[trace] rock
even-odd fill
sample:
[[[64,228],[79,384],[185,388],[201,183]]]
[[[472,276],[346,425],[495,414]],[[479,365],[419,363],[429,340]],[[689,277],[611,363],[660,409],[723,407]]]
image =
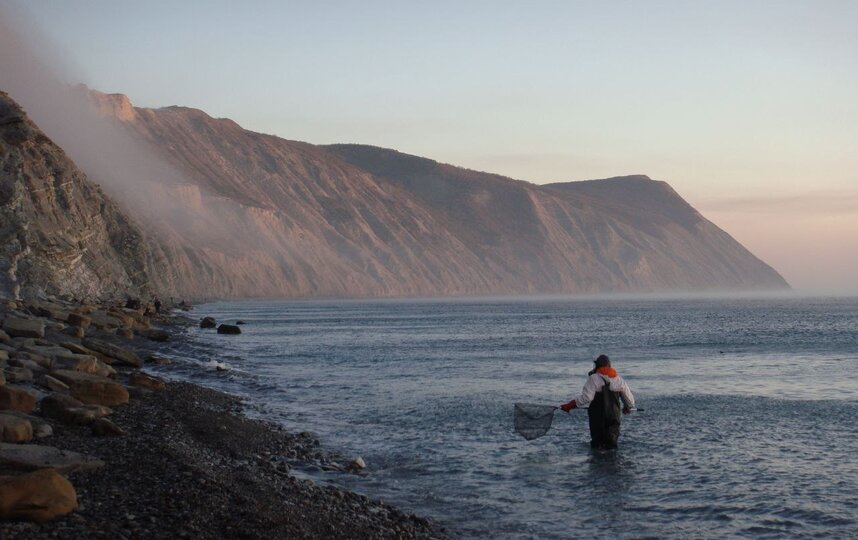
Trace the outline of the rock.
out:
[[[54,447],[32,444],[21,445],[8,443],[0,443],[0,467],[22,470],[30,470],[52,468],[61,473],[90,471],[102,467],[105,463],[98,459],[83,455],[76,452],[61,450]]]
[[[91,427],[93,434],[100,436],[123,436],[127,433],[120,427],[113,422],[105,418],[100,418],[93,423]]]
[[[63,423],[73,425],[89,425],[100,418],[112,414],[112,410],[107,407],[96,405],[85,405],[78,400],[68,395],[60,394],[53,394],[44,398],[41,403],[41,410],[43,415],[60,421]]]
[[[234,325],[226,324],[222,324],[217,327],[217,334],[230,334],[232,335],[237,334],[241,334],[241,330],[238,326]]]
[[[83,329],[84,331],[88,329],[92,322],[91,317],[80,313],[70,313],[66,319],[66,323],[67,322],[74,327],[78,327]]]
[[[129,384],[140,387],[146,388],[152,390],[164,390],[166,387],[166,383],[162,380],[139,371],[135,371],[129,378]]]
[[[11,358],[7,361],[9,366],[20,367],[28,369],[35,373],[36,372],[42,372],[46,370],[39,364],[31,360],[27,357],[19,354]]]
[[[217,325],[216,320],[212,317],[207,316],[202,319],[200,323],[200,328],[215,328]]]
[[[133,330],[126,328],[117,328],[115,331],[115,335],[122,337],[129,340],[134,338],[134,335]]]
[[[168,365],[172,364],[172,359],[158,355],[153,354],[148,357],[147,362],[159,365]]]
[[[2,386],[6,384],[5,373],[2,371],[0,371],[0,386]]]
[[[122,320],[103,310],[95,310],[90,315],[91,325],[99,329],[107,329],[120,327],[124,324]]]
[[[148,330],[144,330],[141,335],[145,336],[147,339],[158,342],[165,342],[169,340],[170,334],[166,331],[159,329],[150,329]]]
[[[362,470],[366,468],[366,464],[362,457],[358,456],[349,464],[348,468],[353,471],[357,471]]]
[[[35,407],[36,403],[36,397],[29,391],[23,388],[9,385],[5,385],[0,388],[0,410],[12,410],[27,413],[31,413]]]
[[[24,383],[33,381],[33,372],[29,369],[22,367],[7,367],[5,370],[5,380],[14,383]]]
[[[2,442],[15,443],[29,442],[33,437],[33,431],[32,424],[27,420],[8,414],[0,413],[0,439]]]
[[[103,405],[108,407],[128,403],[129,395],[125,387],[106,377],[70,370],[56,370],[50,374],[68,385],[71,396],[87,404]]]
[[[68,335],[79,338],[84,338],[86,335],[86,331],[84,328],[75,326],[68,326],[63,332]]]
[[[56,330],[57,331],[63,331],[67,326],[63,323],[55,321],[43,319],[38,319],[42,321],[46,329]]]
[[[54,392],[69,392],[69,386],[57,379],[47,374],[40,377],[38,381],[38,384],[43,387]]]
[[[246,323],[246,322],[242,320],[238,320],[237,322],[236,320],[236,325],[245,325]]]
[[[63,360],[57,363],[58,369],[68,369],[84,373],[88,373],[105,377],[116,378],[116,370],[95,357],[87,355],[78,355],[78,359]]]
[[[92,355],[95,352],[83,346],[73,342],[63,342],[59,346],[66,349],[73,353],[78,354]]]
[[[39,338],[43,338],[45,330],[44,322],[40,320],[19,318],[19,317],[7,316],[3,322],[3,329],[10,337]]]
[[[60,321],[66,321],[69,314],[69,312],[64,306],[48,302],[41,302],[33,306],[33,310],[40,316]]]
[[[117,363],[134,367],[142,367],[143,363],[141,359],[133,352],[119,347],[109,343],[94,339],[84,339],[82,344],[86,347],[113,359],[113,364]]]
[[[0,520],[20,520],[38,522],[45,522],[59,516],[67,514],[77,508],[78,504],[75,490],[71,483],[54,469],[46,469],[20,475],[0,477]]]
[[[51,369],[53,363],[50,354],[44,354],[36,351],[49,351],[54,348],[31,345],[33,346],[25,346],[22,351],[13,356],[16,356],[14,357],[27,359],[37,364],[40,369]]]
[[[1,414],[16,417],[27,421],[31,424],[33,437],[37,439],[45,438],[53,434],[53,427],[46,421],[39,417],[15,411],[5,411]]]
[[[0,342],[5,343],[7,343],[11,341],[11,337],[3,330],[0,330]]]
[[[0,350],[0,362],[4,362],[8,361],[10,357],[9,355],[9,351],[5,350]]]

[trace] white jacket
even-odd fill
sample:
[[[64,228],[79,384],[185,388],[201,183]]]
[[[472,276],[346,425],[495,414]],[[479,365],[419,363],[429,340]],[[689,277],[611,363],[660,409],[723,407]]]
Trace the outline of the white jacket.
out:
[[[624,405],[630,408],[635,408],[635,403],[633,395],[628,385],[620,375],[610,378],[604,375],[597,373],[590,375],[583,388],[581,395],[575,399],[578,407],[587,407],[593,399],[596,393],[601,390],[606,383],[607,378],[610,382],[610,390],[618,392]]]

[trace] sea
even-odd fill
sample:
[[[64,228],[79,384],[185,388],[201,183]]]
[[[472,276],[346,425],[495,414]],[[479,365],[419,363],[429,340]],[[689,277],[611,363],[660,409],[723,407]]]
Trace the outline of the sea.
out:
[[[251,413],[296,431],[311,431],[327,449],[348,457],[362,456],[368,467],[363,475],[297,468],[295,474],[351,489],[437,521],[455,538],[837,538],[858,537],[858,298],[758,297],[743,298],[567,297],[214,302],[195,307],[193,317],[213,316],[220,322],[243,321],[241,336],[223,335],[193,327],[173,348],[176,365],[163,373],[243,396]],[[586,411],[557,412],[549,433],[529,442],[513,431],[514,402],[558,405],[578,396],[597,355],[606,354],[631,387],[641,410],[624,418],[617,451],[590,450]]]

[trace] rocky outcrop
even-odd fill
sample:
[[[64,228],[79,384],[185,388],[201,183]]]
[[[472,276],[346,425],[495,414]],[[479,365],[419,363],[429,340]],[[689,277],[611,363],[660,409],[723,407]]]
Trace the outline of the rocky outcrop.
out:
[[[0,92],[0,293],[16,296],[34,297],[46,295],[64,295],[82,298],[112,297],[145,288],[145,246],[142,235],[115,203],[108,199],[46,135],[32,123],[25,113],[7,94]]]

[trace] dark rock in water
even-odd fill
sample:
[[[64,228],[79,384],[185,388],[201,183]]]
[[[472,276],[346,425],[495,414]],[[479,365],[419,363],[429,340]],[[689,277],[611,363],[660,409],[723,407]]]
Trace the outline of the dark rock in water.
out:
[[[217,325],[216,320],[212,317],[207,316],[202,319],[200,323],[200,328],[215,328]]]
[[[226,324],[222,324],[217,327],[217,334],[241,334],[241,330],[238,326],[234,325]]]
[[[150,329],[142,332],[142,333],[147,339],[158,342],[165,342],[169,340],[170,334],[166,331],[158,329]]]
[[[236,320],[236,325],[242,325],[246,324],[246,322],[242,320],[238,320],[237,322]]]

